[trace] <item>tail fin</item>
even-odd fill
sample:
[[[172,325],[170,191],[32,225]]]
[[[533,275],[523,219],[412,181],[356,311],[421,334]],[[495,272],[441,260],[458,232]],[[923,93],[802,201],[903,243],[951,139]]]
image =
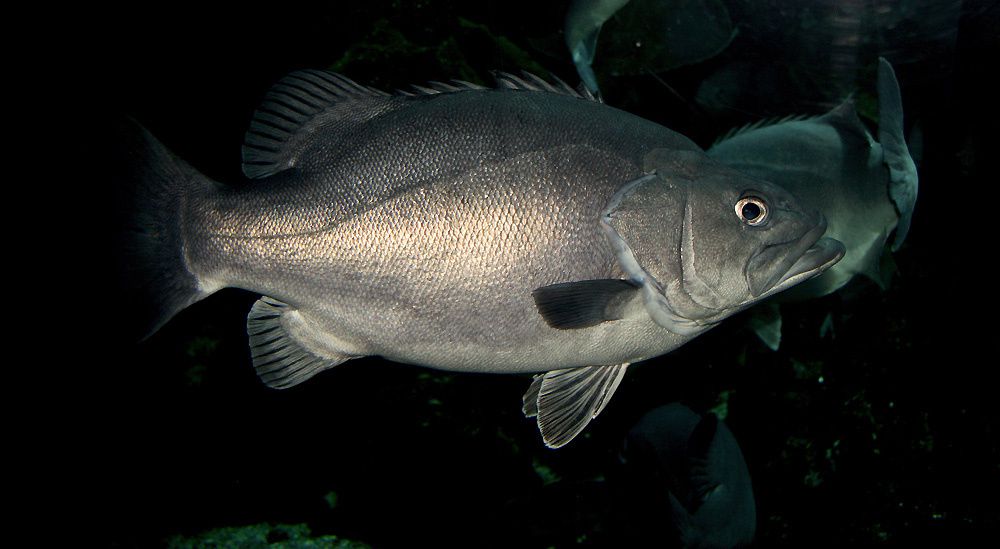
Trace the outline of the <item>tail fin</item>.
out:
[[[216,183],[176,157],[148,131],[131,119],[121,125],[125,147],[123,151],[126,161],[120,208],[123,214],[119,229],[119,284],[128,325],[134,339],[146,339],[182,309],[205,297],[214,291],[203,289],[198,278],[188,267],[184,251],[185,244],[182,223],[182,207],[198,196],[212,191]]]

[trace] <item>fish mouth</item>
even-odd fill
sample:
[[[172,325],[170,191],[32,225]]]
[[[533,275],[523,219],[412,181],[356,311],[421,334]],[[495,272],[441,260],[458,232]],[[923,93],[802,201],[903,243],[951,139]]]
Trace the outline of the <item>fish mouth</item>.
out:
[[[790,243],[767,246],[748,261],[747,283],[751,293],[756,299],[763,299],[820,274],[843,258],[846,251],[845,246],[838,240],[822,236],[826,229],[826,223],[822,222],[801,237],[783,259],[778,260]],[[764,265],[777,262],[778,268],[771,270],[770,276],[761,276],[768,271],[763,269]],[[790,263],[785,269],[780,268]]]
[[[771,289],[766,291],[762,298],[784,290],[820,274],[841,260],[845,254],[846,250],[844,244],[834,238],[822,237],[806,251],[778,281]]]

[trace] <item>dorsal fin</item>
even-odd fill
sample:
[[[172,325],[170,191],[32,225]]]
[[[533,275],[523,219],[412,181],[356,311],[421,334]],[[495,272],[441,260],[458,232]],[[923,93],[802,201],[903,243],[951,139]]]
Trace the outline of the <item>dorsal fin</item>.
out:
[[[712,147],[742,134],[767,127],[789,122],[804,121],[821,117],[814,115],[787,115],[782,117],[775,117],[767,118],[753,122],[731,129],[713,142]]]
[[[364,122],[402,104],[392,98],[401,98],[490,89],[480,85],[460,80],[452,80],[448,83],[433,81],[422,86],[413,84],[409,90],[398,90],[393,94],[359,84],[339,74],[329,71],[308,69],[293,72],[282,79],[267,92],[261,105],[256,111],[246,134],[243,147],[243,171],[247,177],[255,179],[269,176],[294,166],[300,146],[317,126],[334,121],[342,126],[342,131],[346,133],[353,125]],[[599,101],[592,94],[579,92],[554,76],[555,84],[525,71],[521,77],[502,72],[494,72],[499,89],[539,91],[567,95],[591,101]]]
[[[870,146],[873,140],[857,114],[854,102],[853,96],[848,96],[842,103],[822,115],[789,115],[781,117],[772,117],[753,122],[730,130],[714,141],[712,147],[731,139],[749,132],[763,129],[785,123],[814,121],[829,124],[861,139]]]
[[[557,77],[552,76],[556,83],[551,83],[527,71],[522,71],[521,76],[517,76],[510,73],[494,70],[493,75],[497,82],[497,87],[504,89],[533,91],[560,94],[596,102],[600,102],[598,98],[588,91],[583,92],[573,88]]]
[[[406,90],[396,89],[395,94],[400,96],[413,97],[421,95],[434,95],[444,93],[449,93],[473,90],[485,90],[490,88],[465,81],[452,79],[449,83],[434,81],[428,82],[426,86],[412,85],[410,90]]]
[[[358,84],[336,73],[318,70],[300,70],[288,75],[272,87],[255,113],[245,137],[243,148],[243,171],[248,178],[259,178],[268,176],[288,168],[294,164],[297,145],[319,121],[330,117],[348,122],[360,122],[375,116],[380,110],[370,100],[367,108],[362,106],[365,100],[388,97],[387,93]],[[349,102],[350,108],[343,107]]]
[[[862,143],[865,148],[870,147],[874,144],[874,140],[863,123],[858,115],[853,96],[850,96],[840,104],[817,119],[841,131],[841,135],[846,135],[856,139]]]

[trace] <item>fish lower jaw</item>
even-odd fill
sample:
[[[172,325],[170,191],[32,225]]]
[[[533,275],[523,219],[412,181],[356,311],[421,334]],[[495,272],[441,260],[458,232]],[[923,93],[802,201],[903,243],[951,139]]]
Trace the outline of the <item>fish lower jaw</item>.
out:
[[[788,271],[769,289],[760,296],[758,300],[763,299],[817,276],[824,272],[842,259],[846,252],[845,246],[840,241],[827,237],[818,240],[800,256]]]

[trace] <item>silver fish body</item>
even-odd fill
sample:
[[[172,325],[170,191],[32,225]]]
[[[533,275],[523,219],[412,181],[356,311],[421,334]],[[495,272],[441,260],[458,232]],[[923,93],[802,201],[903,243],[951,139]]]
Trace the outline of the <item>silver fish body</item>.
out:
[[[366,124],[345,143],[334,129],[316,137],[294,168],[240,189],[211,195],[191,208],[187,236],[191,270],[210,287],[237,286],[278,299],[299,311],[309,329],[336,338],[329,344],[338,352],[354,356],[379,355],[398,361],[463,371],[539,372],[584,363],[613,363],[663,354],[684,341],[647,320],[629,324],[630,337],[621,338],[621,325],[609,324],[578,332],[550,328],[536,310],[531,291],[557,282],[624,277],[596,221],[614,193],[623,183],[642,176],[642,157],[652,149],[697,150],[689,141],[656,125],[594,103],[563,95],[472,90],[461,93],[386,99],[391,103],[420,103]],[[341,142],[335,154],[328,153],[332,141]]]
[[[176,275],[151,325],[155,328],[182,307],[224,287],[238,287],[262,294],[247,320],[256,371],[269,386],[286,388],[351,358],[370,355],[442,369],[484,372],[550,372],[537,378],[524,411],[544,422],[550,410],[559,410],[550,445],[567,443],[606,403],[629,363],[668,352],[753,302],[818,273],[840,258],[839,243],[820,239],[825,227],[820,214],[798,207],[793,196],[766,182],[753,180],[709,160],[692,142],[673,131],[533,78],[502,77],[503,90],[441,83],[416,95],[386,95],[325,71],[305,71],[291,74],[274,88],[254,117],[244,148],[244,172],[255,181],[239,187],[226,187],[207,180],[146,136],[156,189],[171,189],[139,207],[160,215],[137,246],[164,249],[151,271]],[[732,207],[746,194],[764,196],[774,206],[767,227],[750,227]],[[578,393],[571,406],[543,404],[549,395]]]

